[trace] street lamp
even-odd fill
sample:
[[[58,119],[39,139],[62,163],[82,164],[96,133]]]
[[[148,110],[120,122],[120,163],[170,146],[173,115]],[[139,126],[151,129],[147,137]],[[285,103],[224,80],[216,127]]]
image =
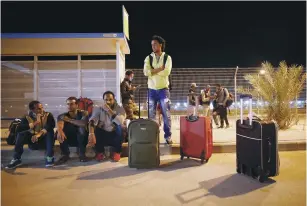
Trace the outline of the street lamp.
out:
[[[258,84],[259,84],[259,80],[260,76],[259,75],[264,75],[265,74],[265,70],[263,69],[262,68],[258,74]],[[257,92],[257,112],[259,116],[259,92]]]
[[[235,90],[234,88],[235,92],[235,110],[236,120],[237,118],[237,74],[239,67],[237,66],[235,71],[234,82]]]

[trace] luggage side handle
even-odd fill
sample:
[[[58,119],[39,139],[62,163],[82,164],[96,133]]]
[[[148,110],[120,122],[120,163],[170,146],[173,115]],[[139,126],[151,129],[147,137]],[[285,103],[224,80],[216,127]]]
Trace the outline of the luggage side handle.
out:
[[[272,145],[270,141],[270,138],[266,138],[268,139],[269,147],[269,154],[268,163],[270,163],[271,159],[271,153],[272,147],[271,149]]]

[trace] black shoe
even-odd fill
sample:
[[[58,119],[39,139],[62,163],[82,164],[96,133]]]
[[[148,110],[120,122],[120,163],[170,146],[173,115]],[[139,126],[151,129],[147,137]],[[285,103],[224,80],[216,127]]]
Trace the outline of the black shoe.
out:
[[[88,162],[88,158],[85,156],[80,156],[79,158],[80,162]]]
[[[11,160],[11,162],[4,168],[7,169],[14,169],[22,164],[22,163],[21,159],[15,159]]]
[[[217,128],[220,129],[224,128],[224,126],[220,126],[220,127]]]
[[[69,155],[64,155],[54,164],[56,165],[60,165],[65,163],[70,159]]]
[[[169,145],[172,145],[173,143],[172,139],[170,138],[172,137],[170,137],[166,139],[166,143]]]

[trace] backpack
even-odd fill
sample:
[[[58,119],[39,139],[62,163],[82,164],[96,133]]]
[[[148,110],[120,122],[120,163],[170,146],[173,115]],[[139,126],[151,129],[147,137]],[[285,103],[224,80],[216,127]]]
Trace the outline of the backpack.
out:
[[[171,92],[172,88],[172,79],[170,74],[168,78],[169,82],[169,89]],[[168,54],[164,54],[163,65],[165,66],[168,56]],[[149,56],[149,59],[151,68],[153,68],[152,64],[153,62],[153,58],[150,54]]]
[[[226,101],[226,107],[230,107],[233,103],[233,98],[232,100],[233,95],[230,93],[229,92],[229,97]],[[226,93],[224,89],[223,88],[224,96],[225,97],[226,97]]]
[[[229,94],[229,98],[226,102],[226,107],[230,107],[233,103],[233,97],[232,99],[233,96],[230,92]]]
[[[80,97],[78,100],[78,106],[79,110],[82,110],[87,111],[89,116],[91,116],[92,112],[93,112],[93,108],[94,104],[92,100],[88,98],[86,98]]]
[[[17,130],[21,122],[21,120],[20,119],[16,119],[10,124],[9,128],[9,132],[8,136],[6,140],[8,145],[15,145],[16,140],[17,136]]]

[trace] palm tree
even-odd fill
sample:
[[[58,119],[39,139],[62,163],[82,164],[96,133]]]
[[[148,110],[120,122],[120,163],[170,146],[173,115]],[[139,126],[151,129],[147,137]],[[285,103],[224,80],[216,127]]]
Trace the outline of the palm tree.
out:
[[[255,90],[248,90],[244,89],[244,91],[253,94],[257,94],[266,102],[268,102],[268,106],[265,108],[266,112],[266,120],[275,120],[279,126],[280,129],[289,129],[292,125],[298,121],[298,116],[297,114],[290,105],[290,102],[296,99],[299,95],[304,86],[306,78],[306,74],[303,70],[303,66],[291,65],[293,66],[288,67],[285,61],[282,61],[276,69],[268,62],[262,63],[262,70],[264,70],[263,75],[253,74],[245,75],[244,79],[248,80],[254,89]]]

